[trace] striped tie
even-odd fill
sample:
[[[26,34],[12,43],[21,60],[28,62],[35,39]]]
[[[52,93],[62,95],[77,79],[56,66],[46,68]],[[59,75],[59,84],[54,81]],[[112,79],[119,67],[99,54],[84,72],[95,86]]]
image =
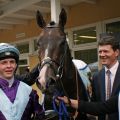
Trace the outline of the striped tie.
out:
[[[110,74],[111,74],[110,70],[108,70],[106,71],[107,79],[107,87],[106,96],[106,100],[110,98],[111,92],[111,81]]]

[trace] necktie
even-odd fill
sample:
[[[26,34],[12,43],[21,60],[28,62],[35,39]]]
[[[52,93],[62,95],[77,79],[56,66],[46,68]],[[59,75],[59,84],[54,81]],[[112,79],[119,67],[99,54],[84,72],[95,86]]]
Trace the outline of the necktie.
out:
[[[111,92],[111,81],[110,74],[111,74],[110,70],[108,70],[106,71],[107,79],[107,87],[106,91],[107,89],[106,94],[106,100],[110,98]]]

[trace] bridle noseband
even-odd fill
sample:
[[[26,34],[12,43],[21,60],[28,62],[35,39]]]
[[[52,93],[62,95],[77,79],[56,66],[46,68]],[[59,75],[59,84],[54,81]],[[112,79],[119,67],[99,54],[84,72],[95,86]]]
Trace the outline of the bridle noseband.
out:
[[[57,72],[54,68],[54,67],[53,63],[54,64],[57,66],[59,66],[59,63],[49,57],[47,57],[43,59],[40,66],[40,70],[46,65],[50,66],[50,67],[53,71],[56,76]],[[39,72],[40,72],[40,71],[39,70]]]

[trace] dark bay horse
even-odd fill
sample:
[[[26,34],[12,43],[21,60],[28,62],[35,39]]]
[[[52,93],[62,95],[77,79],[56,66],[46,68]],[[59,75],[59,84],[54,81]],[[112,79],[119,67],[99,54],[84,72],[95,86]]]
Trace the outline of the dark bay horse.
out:
[[[41,65],[40,68],[40,72],[38,80],[40,84],[40,86],[39,86],[42,91],[49,91],[49,87],[53,93],[56,92],[56,88],[59,91],[60,95],[65,95],[69,97],[69,98],[85,100],[88,100],[88,98],[86,90],[80,76],[75,68],[74,64],[73,64],[71,55],[69,47],[66,39],[66,35],[64,31],[64,27],[66,23],[67,17],[66,13],[64,9],[62,9],[60,14],[59,17],[59,22],[58,24],[52,21],[47,26],[43,17],[39,11],[37,11],[37,16],[36,14],[37,22],[37,23],[42,30],[42,31],[38,39],[38,48],[39,60]],[[81,114],[79,118],[79,120],[86,120],[86,115],[82,114]]]

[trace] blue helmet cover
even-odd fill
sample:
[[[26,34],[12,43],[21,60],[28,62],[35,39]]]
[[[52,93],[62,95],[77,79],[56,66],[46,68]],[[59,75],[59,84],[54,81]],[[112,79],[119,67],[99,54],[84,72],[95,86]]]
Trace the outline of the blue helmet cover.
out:
[[[18,49],[12,45],[11,45],[7,43],[0,43],[0,60],[7,58],[14,58],[18,64],[19,58],[20,53]]]

